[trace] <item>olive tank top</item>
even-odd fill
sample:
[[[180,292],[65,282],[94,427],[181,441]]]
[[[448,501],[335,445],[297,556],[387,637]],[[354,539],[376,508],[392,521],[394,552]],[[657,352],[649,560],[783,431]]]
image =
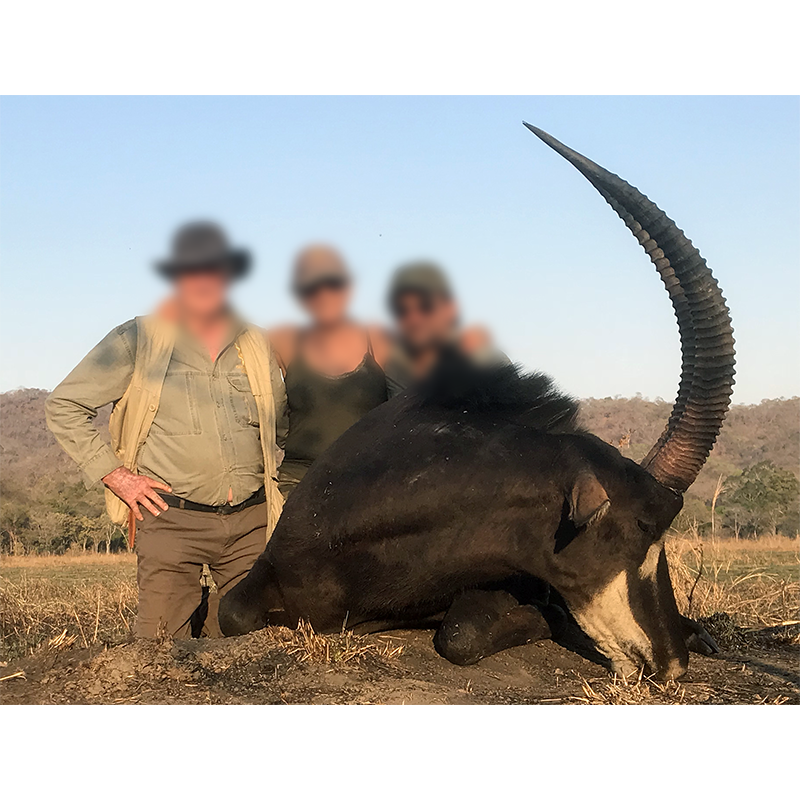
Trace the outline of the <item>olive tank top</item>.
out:
[[[352,371],[336,376],[329,376],[313,370],[306,362],[299,345],[295,357],[286,369],[285,384],[289,413],[289,429],[285,444],[285,455],[281,471],[299,478],[316,458],[324,452],[338,437],[370,411],[388,399],[386,376],[374,357],[370,340],[367,333],[367,350],[360,364]]]

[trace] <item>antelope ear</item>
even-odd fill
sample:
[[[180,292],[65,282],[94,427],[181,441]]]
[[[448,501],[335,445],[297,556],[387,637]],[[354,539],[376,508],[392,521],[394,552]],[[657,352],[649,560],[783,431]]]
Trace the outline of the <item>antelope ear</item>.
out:
[[[611,504],[606,491],[592,472],[582,472],[576,478],[568,498],[570,510],[569,516],[576,528],[582,528],[598,521],[606,514]]]

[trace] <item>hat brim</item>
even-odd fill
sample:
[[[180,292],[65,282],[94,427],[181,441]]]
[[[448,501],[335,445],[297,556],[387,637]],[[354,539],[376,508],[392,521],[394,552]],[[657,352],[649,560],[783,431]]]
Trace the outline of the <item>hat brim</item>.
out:
[[[196,261],[173,261],[169,260],[158,262],[155,270],[163,277],[170,279],[174,278],[178,275],[187,273],[207,270],[216,266],[228,266],[232,278],[237,279],[244,277],[249,273],[252,261],[250,253],[245,250],[233,250],[218,257]]]

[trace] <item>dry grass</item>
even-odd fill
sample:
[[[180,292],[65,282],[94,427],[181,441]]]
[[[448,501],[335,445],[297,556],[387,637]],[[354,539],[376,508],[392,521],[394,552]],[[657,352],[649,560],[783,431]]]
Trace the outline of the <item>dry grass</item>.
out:
[[[640,674],[635,678],[624,678],[614,675],[610,678],[594,679],[588,680],[575,673],[580,678],[582,694],[569,697],[566,700],[587,705],[687,705],[699,702],[708,703],[715,695],[714,688],[706,684],[694,682],[689,686],[674,681],[658,682],[652,678]],[[747,702],[758,705],[785,705],[790,699],[787,695],[779,694],[771,696],[756,693],[749,696]]]
[[[614,675],[607,679],[594,679],[590,681],[576,673],[581,681],[582,694],[570,697],[569,700],[590,705],[639,705],[664,704],[677,705],[684,704],[686,700],[686,690],[678,683],[671,681],[660,683],[641,674],[634,678],[627,678]]]
[[[36,571],[51,569],[62,570],[66,567],[85,567],[100,566],[105,568],[124,567],[135,568],[136,558],[135,554],[126,552],[108,554],[102,553],[72,553],[61,555],[27,555],[23,556],[3,555],[0,559],[0,573],[7,570],[22,569]]]
[[[301,620],[297,629],[275,628],[269,631],[270,639],[282,647],[301,662],[310,662],[328,664],[344,664],[350,662],[356,663],[370,656],[377,656],[381,658],[392,658],[401,654],[404,646],[393,644],[390,637],[364,636],[345,630],[338,634],[322,635],[315,632],[310,624]]]
[[[137,605],[137,593],[135,581],[135,559],[128,554],[92,555],[83,556],[40,556],[3,558],[0,568],[0,660],[7,661],[27,655],[43,647],[62,649],[72,646],[85,647],[100,643],[116,643],[129,636]]]
[[[90,554],[86,555],[13,557],[3,558],[0,573],[0,660],[7,661],[30,654],[42,648],[58,650],[73,646],[86,647],[99,643],[114,644],[127,638],[133,625],[137,602],[135,579],[135,558],[129,554]],[[301,622],[297,629],[275,628],[269,631],[269,638],[301,661],[329,664],[356,663],[370,656],[389,658],[399,655],[403,649],[386,637],[363,637],[347,631],[334,635],[318,635],[309,624]]]
[[[677,602],[682,612],[696,619],[730,620],[732,631],[736,628],[752,631],[768,628],[786,628],[788,642],[797,643],[800,620],[800,541],[779,536],[747,541],[722,540],[715,542],[701,539],[695,535],[669,537],[667,549]]]
[[[788,553],[800,557],[800,539],[777,535],[764,535],[756,539],[750,538],[741,538],[737,540],[731,537],[719,538],[713,541],[705,540],[700,541],[708,541],[713,550],[719,555],[727,555],[733,557],[743,554],[758,554],[770,558],[776,553]],[[696,532],[691,531],[686,534],[686,538],[698,539]]]
[[[136,610],[135,558],[131,553],[54,556],[4,557],[0,563],[0,660],[9,661],[43,648],[87,647],[97,643],[116,643],[129,636]],[[800,544],[795,538],[771,537],[755,540],[722,540],[712,543],[693,534],[669,537],[667,547],[678,604],[682,611],[695,618],[714,619],[731,627],[729,636],[719,624],[711,631],[724,647],[736,646],[739,634],[763,628],[786,628],[785,641],[797,643],[800,614]],[[300,660],[333,664],[351,663],[372,654],[391,657],[401,651],[388,640],[377,637],[358,637],[349,632],[323,637],[304,624],[295,631],[277,628],[270,634]],[[662,692],[646,681],[633,692]],[[630,687],[612,685],[609,690],[625,697]]]

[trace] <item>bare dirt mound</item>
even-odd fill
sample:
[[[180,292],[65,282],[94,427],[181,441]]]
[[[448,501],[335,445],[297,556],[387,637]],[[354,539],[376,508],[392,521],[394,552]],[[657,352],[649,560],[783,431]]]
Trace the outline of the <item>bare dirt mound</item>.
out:
[[[645,678],[624,682],[609,676],[604,668],[553,642],[541,642],[503,652],[471,667],[456,667],[438,656],[431,645],[431,631],[403,631],[365,637],[349,634],[322,637],[303,627],[297,631],[270,629],[229,640],[133,641],[103,650],[45,650],[0,670],[0,700],[4,704],[268,704],[365,703],[400,704],[623,703],[665,704],[728,703],[800,703],[800,650],[780,631],[739,638],[735,648],[711,659],[693,655],[688,675],[678,684],[660,684]]]

